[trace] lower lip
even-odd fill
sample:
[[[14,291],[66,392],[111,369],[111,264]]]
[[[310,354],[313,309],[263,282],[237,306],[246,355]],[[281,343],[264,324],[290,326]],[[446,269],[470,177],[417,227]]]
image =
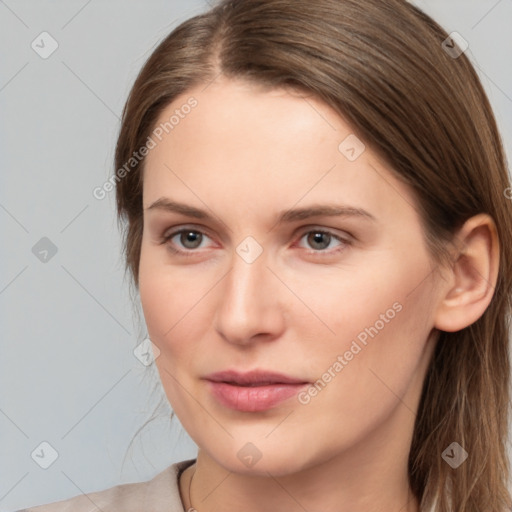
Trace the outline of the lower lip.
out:
[[[239,411],[248,412],[255,412],[267,410],[288,399],[295,395],[304,387],[308,385],[307,383],[297,384],[279,384],[256,386],[239,386],[222,382],[218,382],[208,381],[211,391],[221,404],[225,406]]]

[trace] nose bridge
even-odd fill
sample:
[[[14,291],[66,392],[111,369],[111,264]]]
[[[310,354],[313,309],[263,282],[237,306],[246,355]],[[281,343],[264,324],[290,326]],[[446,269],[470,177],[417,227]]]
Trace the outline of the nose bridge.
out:
[[[252,309],[263,305],[260,301],[261,297],[264,293],[270,272],[266,267],[267,263],[266,258],[262,251],[259,255],[255,255],[254,250],[251,248],[245,252],[243,250],[246,246],[240,244],[233,255],[231,263],[231,270],[228,275],[227,285],[224,291],[224,298],[226,302],[230,303],[232,310],[238,309],[240,314],[249,308]]]
[[[279,318],[277,283],[272,282],[275,278],[267,267],[267,256],[262,247],[253,239],[245,239],[233,252],[230,270],[226,276],[219,301],[216,318],[216,329],[227,340],[236,343],[246,343],[257,334],[276,334],[281,325]]]

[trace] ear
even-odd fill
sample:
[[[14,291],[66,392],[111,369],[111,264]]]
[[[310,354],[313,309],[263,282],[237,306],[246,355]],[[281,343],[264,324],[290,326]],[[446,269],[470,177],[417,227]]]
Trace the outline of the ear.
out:
[[[452,332],[458,331],[472,324],[480,318],[487,308],[493,296],[498,274],[499,262],[499,242],[496,227],[492,218],[486,214],[479,214],[467,220],[455,236],[455,243],[459,248],[454,256],[454,263],[447,270],[441,298],[437,309],[435,313],[434,324],[436,328],[443,331]]]

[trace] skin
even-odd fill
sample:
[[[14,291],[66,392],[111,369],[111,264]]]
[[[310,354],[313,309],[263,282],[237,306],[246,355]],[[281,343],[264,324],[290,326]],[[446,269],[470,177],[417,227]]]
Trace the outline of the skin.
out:
[[[428,252],[413,196],[368,146],[354,162],[347,159],[337,147],[353,130],[335,111],[314,97],[283,89],[268,91],[249,83],[221,78],[209,85],[189,90],[166,108],[158,122],[166,120],[192,96],[199,102],[147,156],[143,184],[144,229],[141,249],[139,290],[149,335],[160,352],[156,360],[164,390],[181,423],[199,447],[197,463],[183,473],[179,484],[185,510],[189,509],[188,488],[192,474],[192,505],[201,512],[242,509],[247,512],[269,510],[342,512],[355,511],[420,511],[407,486],[407,461],[422,385],[440,329],[456,331],[475,321],[489,305],[498,267],[496,231],[491,219],[483,215],[470,219],[458,233],[459,248],[450,267],[441,268]],[[313,383],[325,373],[364,329],[374,325],[395,303],[402,307],[307,405],[293,398],[263,412],[240,412],[226,408],[214,398],[202,376],[228,368],[273,370]],[[277,224],[278,214],[287,209],[332,203],[362,209],[373,216],[320,216]],[[213,218],[202,219],[150,206],[163,197],[205,210]],[[235,250],[250,235],[264,251],[249,264]],[[236,455],[248,442],[256,446],[262,457],[249,468]],[[163,236],[187,227],[204,234],[195,242],[177,234],[163,244]],[[320,228],[333,234],[315,242],[314,235]],[[171,247],[189,253],[189,257],[172,253]]]

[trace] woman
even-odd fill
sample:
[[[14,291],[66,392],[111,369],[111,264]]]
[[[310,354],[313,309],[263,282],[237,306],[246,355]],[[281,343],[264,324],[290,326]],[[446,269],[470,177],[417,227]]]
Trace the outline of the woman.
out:
[[[138,289],[162,384],[174,412],[199,448],[197,458],[172,465],[149,482],[125,485],[30,510],[38,512],[95,510],[210,511],[246,510],[503,512],[512,506],[507,487],[509,469],[506,451],[509,394],[508,317],[510,309],[512,224],[509,182],[502,146],[491,108],[476,74],[457,39],[416,8],[401,0],[225,0],[206,13],[180,24],[154,51],[136,80],[125,107],[116,152],[117,207],[120,218],[126,220],[125,245],[127,266]]]

